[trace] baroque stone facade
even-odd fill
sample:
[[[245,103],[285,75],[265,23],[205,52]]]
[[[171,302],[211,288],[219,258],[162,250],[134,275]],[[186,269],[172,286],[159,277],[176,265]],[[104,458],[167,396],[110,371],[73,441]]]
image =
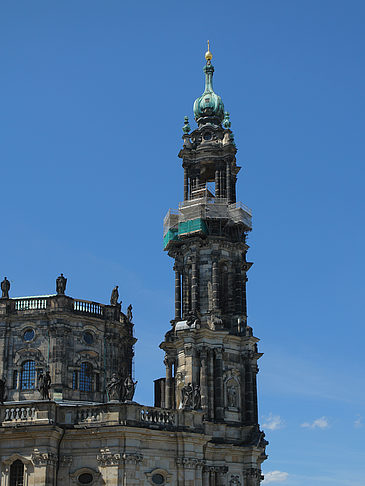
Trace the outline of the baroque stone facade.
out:
[[[206,78],[205,92],[193,103],[197,129],[191,132],[187,117],[183,129],[183,147],[179,154],[184,167],[184,199],[177,211],[169,211],[164,221],[164,247],[174,262],[175,288],[175,311],[171,327],[160,346],[164,352],[165,376],[155,381],[155,407],[143,406],[133,401],[134,384],[132,372],[134,338],[131,305],[125,315],[121,310],[117,286],[113,289],[110,305],[74,299],[66,295],[66,279],[62,274],[57,278],[55,295],[12,299],[8,279],[1,284],[3,296],[0,300],[0,400],[0,485],[7,486],[106,485],[110,486],[165,485],[190,486],[259,486],[262,479],[261,469],[267,443],[258,423],[257,403],[258,341],[247,321],[246,291],[247,273],[252,264],[247,261],[246,235],[251,229],[251,211],[236,200],[236,180],[240,168],[236,163],[236,149],[228,115],[219,96],[213,92],[211,54],[208,50],[204,70]]]

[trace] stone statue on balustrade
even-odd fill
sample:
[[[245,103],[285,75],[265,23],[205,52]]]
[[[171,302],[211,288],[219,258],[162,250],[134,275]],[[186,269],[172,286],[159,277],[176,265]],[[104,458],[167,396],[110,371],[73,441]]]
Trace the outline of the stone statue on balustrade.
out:
[[[50,400],[49,392],[51,383],[51,379],[49,371],[48,370],[44,376],[42,372],[40,375],[38,381],[38,389],[41,394],[43,400]]]
[[[6,396],[6,379],[4,378],[2,379],[0,379],[0,403],[3,404],[7,397]]]
[[[132,305],[130,304],[127,309],[127,318],[129,322],[132,322],[133,317],[132,310]]]
[[[118,285],[116,285],[113,289],[111,295],[110,301],[110,305],[115,306],[119,305],[118,304],[119,293],[118,290]]]
[[[9,298],[10,283],[7,279],[7,277],[4,277],[4,279],[1,283],[2,297],[0,298],[7,299]]]
[[[107,384],[106,389],[108,401],[120,401],[121,397],[122,383],[122,379],[117,373],[113,373],[111,378]]]
[[[66,279],[63,274],[62,272],[61,274],[56,280],[56,289],[57,295],[64,295],[65,293],[67,281],[67,277]]]
[[[135,392],[135,388],[138,381],[134,382],[130,376],[128,376],[125,380],[123,386],[123,401],[132,401]]]

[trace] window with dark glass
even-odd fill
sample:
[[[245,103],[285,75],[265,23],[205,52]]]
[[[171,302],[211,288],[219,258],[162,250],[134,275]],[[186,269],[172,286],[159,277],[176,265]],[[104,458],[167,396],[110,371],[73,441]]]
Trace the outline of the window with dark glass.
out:
[[[72,389],[76,390],[78,387],[78,373],[75,369],[75,371],[73,371],[72,382]]]
[[[100,391],[100,381],[99,374],[95,374],[95,391]]]
[[[94,339],[92,334],[90,332],[86,331],[85,333],[84,331],[83,338],[86,344],[90,345],[93,344]]]
[[[16,371],[15,369],[13,372],[13,388],[16,389],[17,389],[18,373],[17,369]]]
[[[93,371],[92,366],[90,363],[84,362],[82,363],[81,364],[81,368],[79,376],[79,387],[80,391],[92,392],[92,385]]]
[[[152,477],[152,482],[157,485],[163,485],[165,481],[165,479],[163,475],[159,474],[154,474]]]
[[[24,333],[24,335],[23,336],[25,341],[30,341],[34,338],[35,334],[34,330],[32,329],[27,329]]]
[[[91,484],[93,480],[93,475],[89,473],[82,473],[78,478],[79,483],[84,484]]]
[[[30,389],[34,389],[35,387],[35,374],[36,376],[35,367],[35,362],[30,360],[23,363],[21,374],[21,389],[23,390]]]
[[[19,460],[17,460],[11,464],[10,469],[10,477],[9,486],[23,486],[24,484],[24,464]]]

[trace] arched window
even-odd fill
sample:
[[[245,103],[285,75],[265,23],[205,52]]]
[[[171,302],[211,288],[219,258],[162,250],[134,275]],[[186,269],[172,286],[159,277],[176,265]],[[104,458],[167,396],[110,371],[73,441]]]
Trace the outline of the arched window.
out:
[[[92,390],[93,374],[93,369],[91,364],[87,362],[83,362],[82,364],[81,362],[81,368],[79,376],[79,390],[82,391],[91,392]]]
[[[16,460],[11,464],[10,469],[10,477],[9,486],[23,486],[24,482],[24,465],[21,460]]]
[[[35,362],[31,360],[24,362],[22,367],[21,374],[21,388],[22,390],[33,389],[35,388],[35,378],[36,374],[35,369]]]

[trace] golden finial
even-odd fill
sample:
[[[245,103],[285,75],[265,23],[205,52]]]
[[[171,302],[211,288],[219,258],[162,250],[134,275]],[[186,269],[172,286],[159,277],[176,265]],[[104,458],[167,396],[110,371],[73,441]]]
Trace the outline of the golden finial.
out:
[[[211,61],[212,57],[213,57],[211,52],[210,51],[210,43],[208,39],[207,43],[208,45],[208,49],[206,53],[205,54],[205,58],[207,61]]]

